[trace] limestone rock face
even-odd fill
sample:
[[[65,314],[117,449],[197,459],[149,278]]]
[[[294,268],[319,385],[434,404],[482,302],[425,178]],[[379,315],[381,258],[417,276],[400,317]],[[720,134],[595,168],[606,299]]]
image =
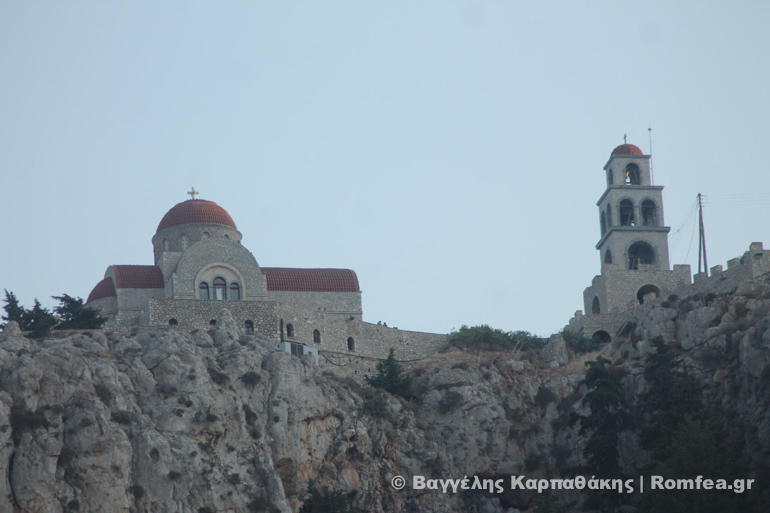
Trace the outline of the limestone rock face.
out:
[[[2,334],[0,334],[0,339],[1,337],[3,341],[11,338],[18,338],[22,336],[22,333],[18,323],[15,321],[9,321],[2,331]]]
[[[563,366],[567,364],[569,360],[566,344],[561,334],[556,334],[551,336],[542,351],[542,356],[547,363],[553,368]]]
[[[210,332],[169,328],[146,332],[91,331],[45,340],[26,339],[12,322],[0,335],[0,512],[245,513],[259,511],[297,512],[308,495],[308,481],[344,492],[358,512],[443,511],[533,512],[537,493],[521,489],[487,496],[446,493],[395,492],[389,483],[394,476],[435,478],[490,477],[554,477],[554,469],[580,466],[586,440],[571,418],[589,413],[582,404],[586,354],[571,362],[561,337],[553,337],[543,351],[449,352],[406,365],[413,379],[412,401],[393,396],[276,349],[274,342],[240,332],[224,310]],[[766,455],[770,450],[770,415],[767,400],[756,391],[766,390],[770,368],[770,289],[762,281],[741,287],[742,295],[728,294],[681,298],[647,312],[629,338],[616,340],[601,353],[621,370],[627,397],[636,397],[647,389],[642,370],[644,358],[656,349],[651,339],[660,336],[679,351],[684,366],[694,371],[711,403],[729,406],[732,420],[754,426],[745,454]],[[650,460],[630,431],[618,441],[623,469],[634,474]],[[579,500],[581,496],[565,494],[564,501]]]
[[[560,414],[556,405],[578,387],[579,377],[551,376],[528,361],[514,359],[512,354],[473,356],[458,352],[433,362],[427,359],[414,385],[421,400],[411,402],[336,376],[307,360],[276,350],[270,342],[238,333],[223,314],[212,336],[200,330],[189,334],[175,328],[132,334],[92,331],[46,340],[27,339],[12,327],[4,332],[0,350],[0,511],[51,512],[89,511],[142,512],[204,512],[297,511],[307,496],[309,480],[346,493],[365,511],[405,511],[416,504],[428,511],[462,510],[458,495],[432,494],[419,499],[409,494],[394,494],[389,484],[391,477],[438,474],[448,476],[520,473],[527,462],[545,462],[557,435],[565,446],[577,443],[574,433],[556,433],[550,426]],[[491,511],[508,511],[508,504],[528,505],[533,498],[511,498],[484,506]]]

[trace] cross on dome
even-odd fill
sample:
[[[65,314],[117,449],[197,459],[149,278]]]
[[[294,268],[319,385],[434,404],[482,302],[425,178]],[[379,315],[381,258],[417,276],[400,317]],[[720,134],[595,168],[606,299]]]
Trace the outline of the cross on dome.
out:
[[[187,192],[188,196],[189,194],[194,201],[196,195],[199,195],[199,192],[194,189],[192,186],[191,191]]]

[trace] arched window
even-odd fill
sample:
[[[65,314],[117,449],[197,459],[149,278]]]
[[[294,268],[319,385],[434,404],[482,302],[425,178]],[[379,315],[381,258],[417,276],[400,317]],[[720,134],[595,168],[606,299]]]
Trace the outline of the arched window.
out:
[[[227,300],[227,292],[226,283],[224,279],[220,277],[218,277],[213,280],[214,295],[213,299],[218,300]]]
[[[189,241],[188,237],[184,234],[181,237],[181,247],[182,251],[184,251],[188,249],[189,245]]]
[[[205,231],[201,233],[201,238],[202,240],[209,239],[210,237],[210,233],[206,231]]]
[[[355,351],[355,342],[353,338],[352,337],[348,337],[347,342],[348,350],[351,351]]]
[[[209,288],[208,284],[204,282],[201,282],[199,286],[199,298],[202,300],[208,300],[210,299]]]
[[[246,320],[244,325],[245,331],[245,332],[250,334],[254,332],[254,325],[253,321],[249,320]]]
[[[237,301],[241,299],[240,288],[238,283],[231,283],[230,288],[230,300],[232,300]]]
[[[314,344],[318,345],[321,344],[321,335],[319,330],[317,329],[316,328],[313,332],[313,340]]]
[[[601,234],[603,235],[605,234],[607,230],[606,215],[604,211],[602,211],[600,217]]]
[[[654,264],[655,260],[653,248],[646,242],[636,242],[630,246],[628,251],[629,269],[634,270],[639,269],[639,265],[649,265]]]
[[[604,259],[604,264],[612,264],[612,254],[610,250],[609,249],[605,252]]]
[[[612,169],[610,169],[608,170],[607,179],[608,185],[613,185],[614,181]]]
[[[171,326],[176,326],[178,325],[178,321],[174,318],[170,318],[172,319],[169,319],[168,324]]]
[[[164,239],[163,242],[163,251],[169,251],[169,243],[167,239]]]
[[[630,199],[625,199],[620,202],[619,208],[620,210],[620,226],[635,226],[634,211],[634,206]]]
[[[607,213],[607,221],[608,227],[612,227],[613,223],[612,222],[612,212],[611,207],[608,203],[606,211]]]
[[[599,299],[596,295],[593,300],[592,307],[592,314],[600,314],[601,312],[600,303]]]
[[[295,336],[294,332],[294,328],[292,324],[290,323],[289,322],[286,326],[287,337],[293,338]]]
[[[641,205],[641,209],[642,223],[643,226],[657,226],[656,211],[656,207],[653,201],[648,199],[643,201]]]
[[[592,340],[601,344],[605,344],[611,342],[611,337],[608,332],[603,330],[599,330],[592,335]]]
[[[653,285],[648,284],[640,288],[637,293],[637,298],[640,304],[644,303],[645,296],[652,294],[654,294],[655,298],[660,297],[660,292],[659,288]]]
[[[625,178],[625,185],[640,185],[640,174],[639,169],[637,165],[632,163],[626,167]]]

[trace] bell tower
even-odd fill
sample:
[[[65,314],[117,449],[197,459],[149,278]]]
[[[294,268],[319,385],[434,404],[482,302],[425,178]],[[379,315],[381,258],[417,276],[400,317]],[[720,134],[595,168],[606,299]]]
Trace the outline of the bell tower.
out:
[[[604,168],[607,187],[597,202],[599,218],[600,238],[595,247],[599,251],[601,274],[594,277],[591,286],[584,290],[585,319],[581,328],[589,337],[602,330],[604,339],[629,319],[628,311],[635,306],[661,296],[665,296],[691,282],[689,265],[675,265],[673,271],[670,267],[667,236],[671,228],[664,224],[662,186],[652,185],[649,155],[645,155],[640,148],[632,144],[625,143],[614,148]]]
[[[670,270],[667,237],[670,228],[664,225],[662,194],[663,187],[651,184],[650,165],[650,155],[644,155],[637,146],[630,144],[623,144],[613,150],[604,168],[606,174],[607,188],[598,201],[600,225],[600,239],[596,246],[600,253],[602,263],[624,265],[629,270]]]

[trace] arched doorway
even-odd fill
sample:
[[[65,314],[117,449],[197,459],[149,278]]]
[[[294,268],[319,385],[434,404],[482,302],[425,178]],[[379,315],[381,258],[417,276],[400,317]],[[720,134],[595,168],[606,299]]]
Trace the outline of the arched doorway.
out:
[[[605,344],[611,342],[611,335],[607,331],[603,330],[595,331],[591,337],[593,341],[601,344]]]
[[[653,285],[647,284],[649,285],[645,285],[639,289],[636,296],[640,305],[644,303],[645,296],[649,296],[650,294],[654,294],[656,298],[660,297],[660,289]]]

